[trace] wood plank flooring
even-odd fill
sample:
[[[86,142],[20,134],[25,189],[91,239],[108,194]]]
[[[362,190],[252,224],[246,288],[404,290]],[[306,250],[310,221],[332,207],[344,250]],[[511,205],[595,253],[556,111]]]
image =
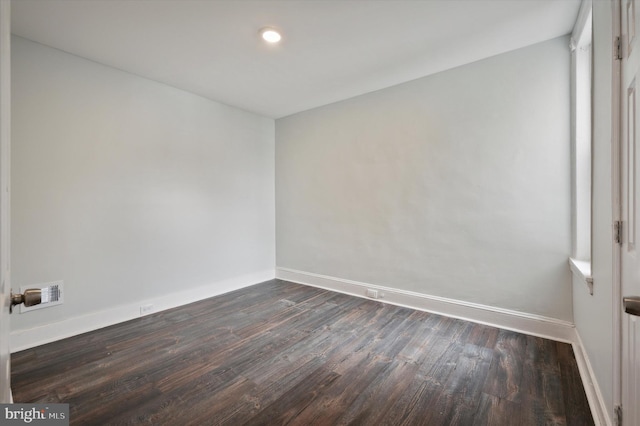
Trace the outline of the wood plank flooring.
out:
[[[274,280],[231,293],[14,354],[12,358],[12,384],[15,402],[70,403],[71,425],[285,425],[589,425],[593,423],[571,345],[278,280]]]

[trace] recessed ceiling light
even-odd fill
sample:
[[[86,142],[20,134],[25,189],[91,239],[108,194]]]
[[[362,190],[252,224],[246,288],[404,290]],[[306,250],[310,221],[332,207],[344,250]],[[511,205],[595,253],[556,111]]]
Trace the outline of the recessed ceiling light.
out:
[[[268,27],[267,27],[260,29],[259,33],[264,40],[270,43],[276,43],[280,41],[282,37],[281,36],[281,35],[276,29]]]

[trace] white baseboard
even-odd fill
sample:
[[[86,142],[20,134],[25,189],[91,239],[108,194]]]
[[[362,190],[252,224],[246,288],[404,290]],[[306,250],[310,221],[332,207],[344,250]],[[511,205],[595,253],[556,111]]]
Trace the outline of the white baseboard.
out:
[[[580,335],[576,329],[575,336],[575,340],[573,344],[573,348],[576,360],[585,391],[596,426],[613,426],[608,410],[589,359],[583,345]]]
[[[606,405],[580,337],[573,323],[552,318],[500,308],[380,286],[284,268],[276,268],[276,278],[365,298],[367,289],[374,289],[384,294],[383,298],[374,300],[382,302],[457,318],[572,344],[577,363],[595,424],[599,426],[612,426]]]
[[[278,268],[274,271],[268,270],[229,279],[193,289],[174,293],[76,317],[34,328],[12,332],[10,338],[11,352],[16,352],[140,317],[140,306],[144,304],[153,304],[155,313],[233,291],[275,278],[365,298],[367,289],[374,289],[385,296],[377,301],[457,318],[572,344],[584,387],[596,425],[607,426],[612,425],[607,408],[579,334],[572,323],[552,318],[500,308],[358,282],[284,268]]]
[[[366,298],[366,289],[374,289],[385,295],[377,301],[434,313],[497,327],[568,343],[574,343],[575,327],[573,323],[557,319],[500,308],[397,289],[316,274],[285,268],[276,268],[276,278]]]
[[[12,353],[105,327],[140,317],[140,305],[153,304],[155,309],[145,315],[184,305],[208,298],[216,296],[273,279],[275,275],[274,270],[267,270],[220,281],[212,284],[136,302],[80,316],[68,318],[62,321],[57,322],[29,329],[13,331],[10,336],[10,347]]]

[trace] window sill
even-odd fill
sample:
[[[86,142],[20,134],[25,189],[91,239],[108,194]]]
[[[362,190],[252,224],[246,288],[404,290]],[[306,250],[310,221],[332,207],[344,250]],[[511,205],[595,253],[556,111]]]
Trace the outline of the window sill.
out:
[[[570,268],[574,276],[584,282],[588,288],[591,295],[593,295],[593,278],[591,274],[591,261],[583,261],[570,258],[569,261]]]

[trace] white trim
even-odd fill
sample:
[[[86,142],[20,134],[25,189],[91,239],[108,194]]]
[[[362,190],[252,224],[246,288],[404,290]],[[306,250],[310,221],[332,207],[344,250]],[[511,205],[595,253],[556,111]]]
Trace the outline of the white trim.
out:
[[[569,262],[572,272],[580,276],[585,280],[592,278],[591,271],[591,263],[588,261],[581,261],[576,259],[570,258]]]
[[[397,289],[285,268],[278,267],[276,271],[276,278],[365,298],[367,289],[374,289],[384,296],[377,301],[434,313],[506,329],[568,343],[574,343],[575,327],[573,323],[553,318],[501,308]]]
[[[191,290],[179,292],[111,309],[71,318],[43,326],[11,333],[12,353],[140,317],[140,305],[153,303],[156,312],[173,308],[247,287],[275,278],[326,289],[365,298],[366,289],[376,289],[383,297],[380,302],[426,311],[510,330],[572,344],[580,374],[595,422],[597,426],[611,426],[605,403],[580,337],[572,323],[547,317],[473,303],[407,291],[284,268],[274,270],[267,270],[226,280]]]
[[[212,284],[170,294],[129,304],[66,319],[62,321],[24,330],[12,331],[10,340],[12,353],[69,337],[105,327],[140,317],[140,306],[153,303],[155,312],[166,310],[233,291],[273,279],[275,275],[274,270],[267,270],[220,281]]]
[[[571,258],[570,257],[569,262],[570,268],[574,276],[578,277],[588,288],[591,295],[593,295],[593,278],[591,272],[591,263],[588,261],[582,261]]]
[[[612,107],[611,123],[612,141],[611,169],[612,183],[611,187],[612,205],[612,221],[618,221],[622,219],[621,168],[621,151],[622,113],[622,102],[624,91],[622,84],[622,61],[616,59],[612,56]],[[612,313],[613,319],[612,334],[613,340],[612,357],[613,407],[621,405],[622,401],[622,310],[621,306],[622,292],[621,269],[621,244],[614,243],[612,238],[610,243],[612,252]],[[612,13],[612,43],[621,35],[622,4],[620,0],[611,1]],[[614,44],[612,50],[616,49]]]
[[[377,301],[434,313],[501,328],[572,344],[579,371],[596,426],[612,426],[606,404],[581,339],[573,323],[548,317],[436,296],[396,289],[285,268],[276,268],[276,278],[365,298],[367,289],[378,290],[378,294],[383,296]]]
[[[594,372],[589,359],[583,345],[579,332],[576,330],[574,343],[572,344],[577,364],[593,418],[596,426],[613,426],[607,408],[605,401],[599,386]]]
[[[592,0],[582,0],[578,15],[571,35],[571,44],[572,50],[585,44],[591,44],[591,35],[592,29],[591,25],[592,5]]]
[[[10,168],[11,164],[11,44],[11,4],[9,0],[0,0],[0,68],[0,205],[0,302],[2,306],[0,310],[0,346],[0,402],[4,403],[11,398],[10,379],[10,358],[8,351],[10,346],[9,337],[10,324],[9,313],[9,303],[11,286],[10,255],[11,246],[10,242],[11,216],[10,200],[11,178]]]

